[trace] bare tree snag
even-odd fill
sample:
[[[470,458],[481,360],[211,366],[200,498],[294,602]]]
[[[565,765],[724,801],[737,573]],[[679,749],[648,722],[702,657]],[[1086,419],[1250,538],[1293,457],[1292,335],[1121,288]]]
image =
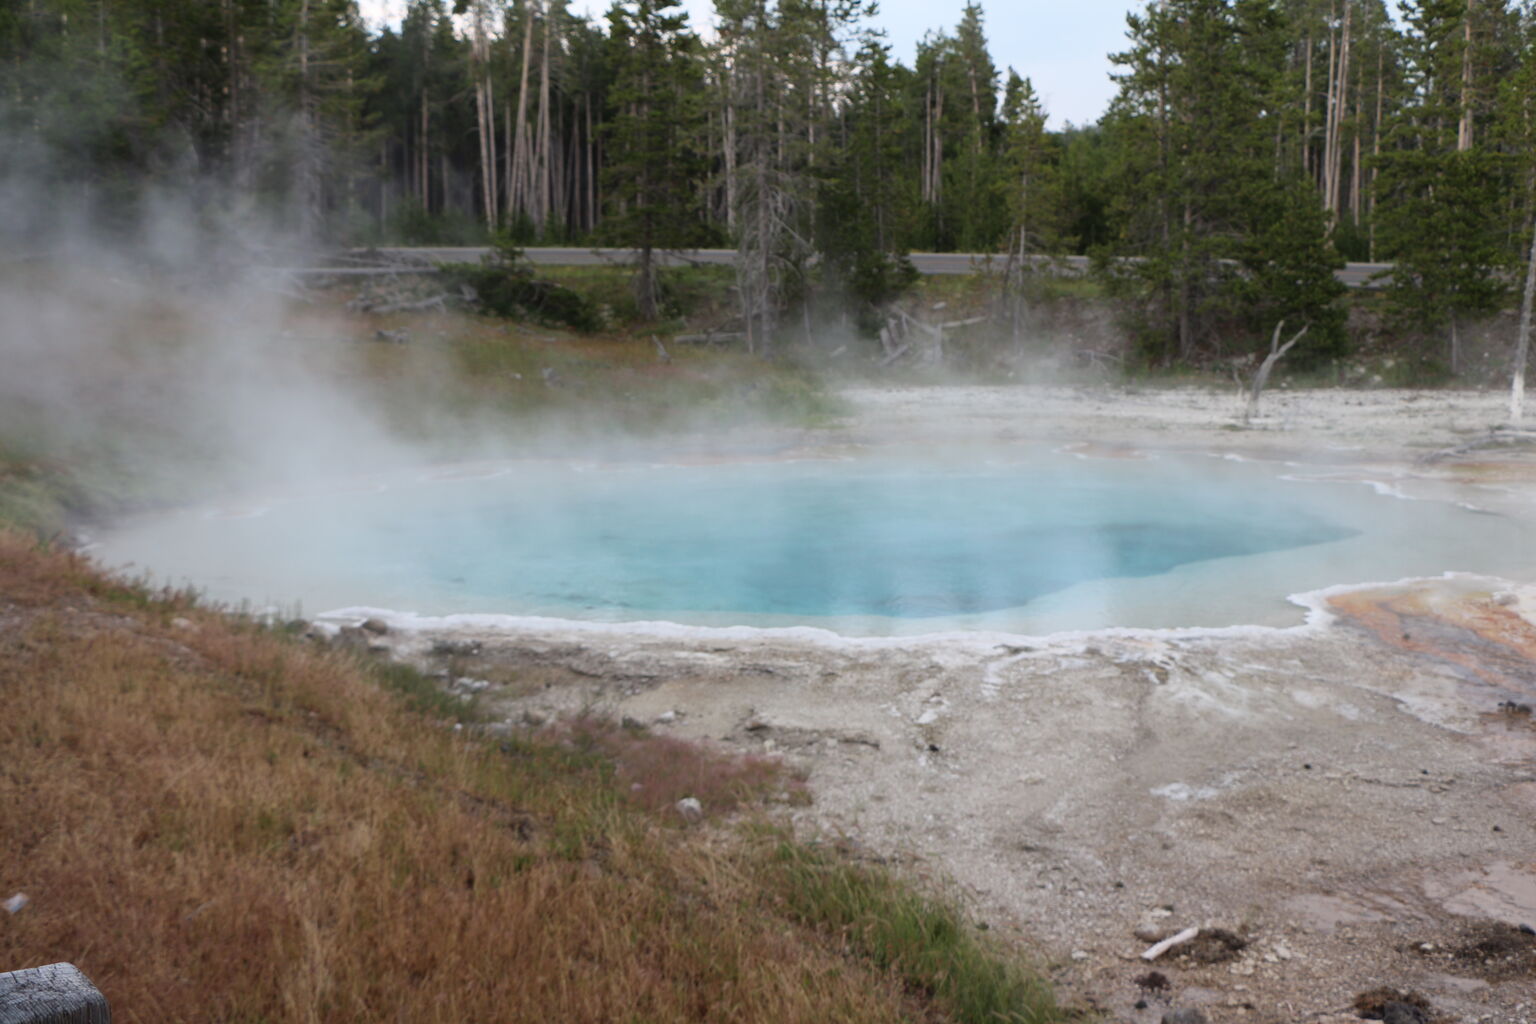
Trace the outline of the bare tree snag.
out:
[[[1283,320],[1277,324],[1273,334],[1269,353],[1263,361],[1253,379],[1243,417],[1243,424],[1248,426],[1257,414],[1261,394],[1274,367],[1309,330],[1309,324],[1305,326],[1281,346],[1280,338],[1284,325]]]
[[[524,9],[524,35],[522,44],[517,108],[515,121],[511,171],[508,178],[508,212],[509,218],[528,211],[531,188],[529,184],[531,162],[527,123],[528,96],[533,28],[536,10],[532,3]]]
[[[1534,232],[1529,254],[1512,373],[1510,401],[1510,421],[1517,426],[1522,422],[1525,385],[1525,375],[1528,359],[1532,326],[1533,305],[1536,301],[1536,232]]]

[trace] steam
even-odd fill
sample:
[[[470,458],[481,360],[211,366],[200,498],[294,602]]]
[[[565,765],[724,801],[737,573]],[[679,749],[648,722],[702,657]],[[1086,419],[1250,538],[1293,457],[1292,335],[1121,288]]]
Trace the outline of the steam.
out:
[[[766,420],[732,406],[731,395],[706,410],[669,410],[670,437],[625,436],[619,415],[575,381],[545,385],[536,362],[521,392],[556,399],[554,413],[513,415],[489,401],[465,402],[463,375],[450,348],[424,328],[403,347],[378,342],[356,317],[337,315],[334,303],[312,302],[299,282],[273,268],[304,266],[317,258],[272,225],[289,221],[190,175],[134,185],[131,199],[114,204],[107,190],[49,182],[46,152],[0,140],[0,452],[74,475],[109,501],[106,514],[303,490],[311,484],[423,464],[544,454],[620,457],[661,449],[675,455],[693,445],[711,449],[735,444],[734,426],[753,436]]]
[[[144,501],[182,501],[251,486],[285,485],[371,466],[424,458],[427,453],[389,427],[358,369],[367,349],[346,327],[297,309],[283,285],[260,262],[299,262],[305,257],[222,196],[194,187],[145,186],[128,207],[102,219],[102,193],[47,183],[38,154],[11,152],[0,181],[0,442],[13,454],[98,479],[104,490]]]

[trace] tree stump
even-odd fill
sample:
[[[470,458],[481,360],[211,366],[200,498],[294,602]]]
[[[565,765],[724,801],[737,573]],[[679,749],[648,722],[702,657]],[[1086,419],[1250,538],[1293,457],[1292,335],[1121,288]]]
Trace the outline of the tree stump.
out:
[[[0,974],[0,1024],[110,1024],[111,1014],[107,1001],[83,973],[70,963],[56,963],[34,968]]]

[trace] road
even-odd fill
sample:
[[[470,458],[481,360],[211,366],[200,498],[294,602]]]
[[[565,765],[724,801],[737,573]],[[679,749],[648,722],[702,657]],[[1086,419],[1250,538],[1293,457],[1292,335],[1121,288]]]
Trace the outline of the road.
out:
[[[528,248],[523,250],[528,259],[536,264],[578,266],[623,264],[631,259],[631,251],[622,248]],[[923,275],[959,275],[990,267],[999,268],[1005,257],[998,254],[936,253],[910,253],[910,258],[917,270]],[[360,258],[366,253],[377,253],[394,259],[432,263],[477,262],[490,250],[485,247],[383,247],[372,250],[360,250],[352,254]],[[728,249],[697,249],[657,254],[658,261],[664,265],[703,264],[729,264],[735,259],[735,251]],[[1370,279],[1375,275],[1390,270],[1392,265],[1384,263],[1348,263],[1335,274],[1349,288],[1371,288]],[[1090,261],[1084,256],[1057,257],[1056,262],[1075,272],[1086,272]],[[1034,257],[1041,264],[1052,262],[1046,257]]]

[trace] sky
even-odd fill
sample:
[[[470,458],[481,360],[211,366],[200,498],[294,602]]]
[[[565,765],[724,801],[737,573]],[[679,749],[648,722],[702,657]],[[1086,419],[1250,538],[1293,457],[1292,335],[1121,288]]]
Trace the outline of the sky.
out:
[[[996,0],[981,0],[990,52],[1003,77],[1010,66],[1031,79],[1054,128],[1097,121],[1114,93],[1107,54],[1126,50],[1125,13],[1143,5],[1137,0]],[[885,30],[895,56],[911,67],[918,41],[932,29],[954,30],[966,0],[880,0],[879,12],[872,24]],[[360,0],[364,15],[376,24],[382,18],[398,17],[404,0]],[[713,23],[713,0],[683,0],[695,28],[702,30]],[[609,5],[609,0],[572,0],[570,10],[599,20]]]

